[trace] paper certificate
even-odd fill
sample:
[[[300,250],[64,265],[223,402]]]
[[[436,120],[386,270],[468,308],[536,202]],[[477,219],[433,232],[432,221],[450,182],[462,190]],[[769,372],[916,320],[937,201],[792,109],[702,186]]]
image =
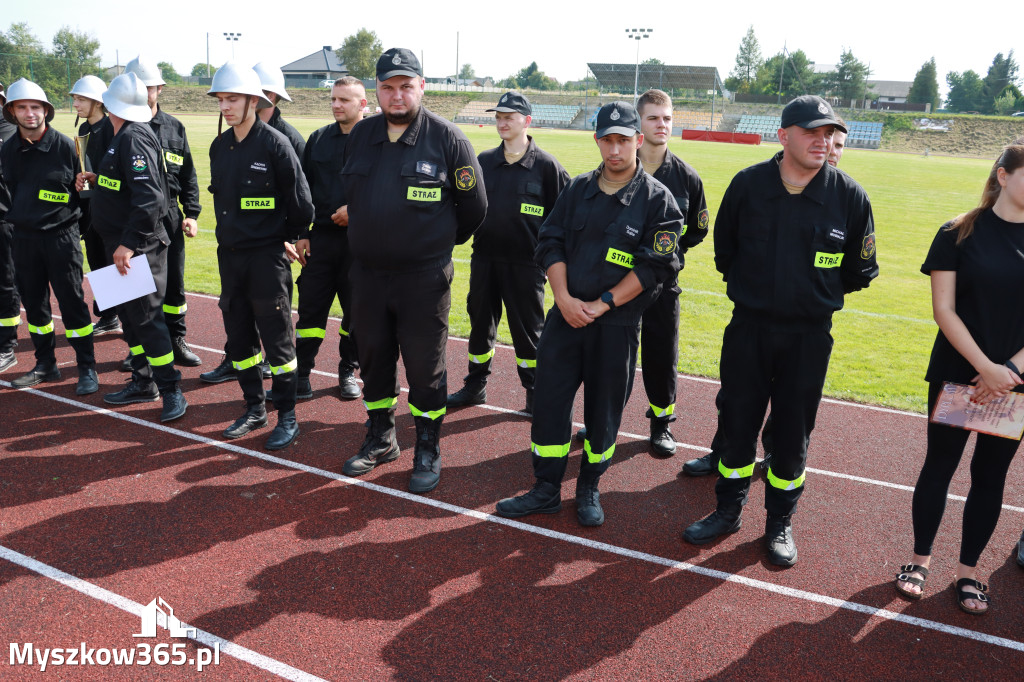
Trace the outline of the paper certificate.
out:
[[[1024,432],[1024,394],[1013,392],[1002,398],[993,400],[983,405],[970,402],[973,386],[945,382],[930,419],[931,423],[938,423],[996,436],[1019,440]]]
[[[86,274],[98,307],[102,310],[109,309],[121,304],[156,292],[156,286],[145,254],[131,257],[126,275],[119,274],[114,264]]]

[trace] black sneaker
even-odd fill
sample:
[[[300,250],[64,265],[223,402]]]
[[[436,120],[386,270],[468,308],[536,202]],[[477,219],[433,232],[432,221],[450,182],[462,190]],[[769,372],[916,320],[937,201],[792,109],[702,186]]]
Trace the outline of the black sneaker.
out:
[[[14,388],[23,388],[33,386],[43,382],[52,382],[61,380],[61,374],[56,364],[47,364],[37,363],[29,372],[15,379],[11,383]]]
[[[124,389],[118,392],[106,394],[103,398],[104,402],[109,404],[120,405],[147,402],[153,402],[159,400],[160,396],[158,389],[155,383],[151,381],[143,383],[130,378]]]
[[[220,383],[237,379],[237,372],[229,358],[225,355],[219,365],[212,370],[200,374],[200,380],[206,383]]]
[[[521,495],[499,501],[496,506],[497,515],[507,518],[518,518],[536,513],[549,514],[557,513],[561,510],[560,487],[545,481],[537,481],[529,491]]]
[[[0,352],[0,372],[3,372],[17,364],[17,359],[13,350]]]
[[[765,540],[770,562],[776,565],[787,567],[793,566],[797,561],[797,550],[792,531],[791,516],[768,516],[766,520]]]
[[[168,422],[178,419],[183,416],[186,412],[188,404],[179,387],[162,394],[163,404],[160,420],[162,422]]]
[[[123,331],[119,318],[115,315],[102,317],[93,327],[93,336],[100,336],[108,334],[119,333]]]
[[[171,337],[174,359],[175,364],[186,367],[193,367],[200,366],[202,362],[201,358],[192,351],[183,337]]]
[[[466,384],[463,388],[456,392],[447,396],[447,407],[451,408],[482,404],[486,403],[486,390],[485,385],[477,384]]]

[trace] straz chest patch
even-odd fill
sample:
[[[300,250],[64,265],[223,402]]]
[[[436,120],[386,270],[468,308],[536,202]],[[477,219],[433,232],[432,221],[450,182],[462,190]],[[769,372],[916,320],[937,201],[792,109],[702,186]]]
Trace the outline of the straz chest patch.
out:
[[[241,198],[241,210],[273,210],[275,207],[275,200],[272,196],[268,198]]]
[[[136,154],[131,156],[131,168],[134,173],[142,173],[146,171],[148,167],[146,159],[143,155]]]
[[[408,187],[407,196],[408,200],[424,202],[437,202],[441,201],[441,187],[436,187],[430,188]]]
[[[611,263],[631,269],[634,267],[634,255],[613,248],[609,248],[606,257],[606,261]]]
[[[456,169],[455,174],[456,185],[459,190],[463,191],[467,191],[476,186],[475,170],[470,166],[466,166]]]
[[[865,236],[862,242],[862,248],[860,254],[862,260],[870,260],[875,254],[876,249],[875,242],[875,237],[873,233]]]
[[[536,205],[525,203],[521,203],[521,213],[534,216],[543,216],[544,211],[544,207]]]
[[[840,267],[844,254],[842,253],[834,253],[816,252],[814,265],[818,268],[835,268]]]
[[[164,155],[166,162],[172,164],[179,165],[179,166],[184,164],[184,159],[182,155],[178,155],[169,150],[165,150]]]
[[[673,253],[676,248],[676,236],[674,232],[666,231],[662,231],[655,234],[653,248],[656,253],[664,255]]]

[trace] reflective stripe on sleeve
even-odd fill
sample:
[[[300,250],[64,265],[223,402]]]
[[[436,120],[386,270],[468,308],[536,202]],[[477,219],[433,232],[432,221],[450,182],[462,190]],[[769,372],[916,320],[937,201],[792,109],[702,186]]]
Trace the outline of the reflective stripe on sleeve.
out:
[[[781,479],[775,475],[770,467],[767,474],[767,478],[772,487],[782,490],[793,490],[801,487],[804,483],[806,477],[806,473],[802,473],[797,479],[791,480]]]
[[[414,417],[426,417],[432,420],[436,420],[445,415],[446,411],[446,407],[443,407],[437,410],[431,411],[424,411],[417,408],[410,403],[409,405],[410,411]]]
[[[41,335],[50,334],[54,332],[54,327],[52,319],[50,322],[45,325],[41,326],[36,326],[29,323],[28,328],[30,333]]]
[[[232,365],[236,370],[241,371],[256,366],[262,362],[262,353],[258,352],[256,355],[238,362],[232,361]]]
[[[570,447],[570,443],[559,445],[541,445],[531,442],[530,448],[532,453],[540,457],[558,458],[559,457],[567,457]]]
[[[178,315],[182,315],[186,313],[187,309],[187,303],[180,306],[175,306],[169,305],[165,303],[163,306],[163,312],[166,314]]]

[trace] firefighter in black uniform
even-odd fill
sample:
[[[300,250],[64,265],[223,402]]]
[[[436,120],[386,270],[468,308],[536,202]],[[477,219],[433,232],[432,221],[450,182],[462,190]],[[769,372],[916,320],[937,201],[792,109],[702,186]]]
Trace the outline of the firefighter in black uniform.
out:
[[[168,200],[162,153],[158,139],[147,124],[152,117],[145,85],[134,73],[126,73],[114,78],[103,97],[115,134],[96,172],[79,174],[78,185],[80,190],[86,180],[95,189],[92,196],[93,226],[100,234],[113,264],[121,274],[126,274],[133,256],[145,256],[156,286],[155,292],[121,304],[117,309],[132,356],[132,376],[124,390],[103,396],[106,403],[118,405],[162,400],[161,422],[173,421],[185,415],[187,403],[180,389],[180,373],[174,368],[174,355],[162,308],[167,278],[167,247],[170,241],[165,228]]]
[[[29,387],[43,382],[61,380],[55,354],[56,342],[50,304],[51,286],[61,311],[66,335],[76,354],[79,376],[76,393],[84,396],[98,390],[92,332],[93,326],[82,288],[83,262],[78,225],[80,214],[78,194],[74,182],[78,160],[73,141],[50,127],[55,112],[42,89],[35,83],[21,78],[9,88],[3,114],[8,121],[17,123],[19,134],[4,143],[0,153],[0,162],[10,196],[10,207],[4,219],[13,226],[13,259],[17,264],[16,275],[18,290],[26,311],[30,334],[35,350],[36,364],[32,370],[11,382],[15,388]]]
[[[315,358],[326,334],[326,325],[332,303],[336,295],[344,313],[339,331],[339,386],[341,399],[354,400],[360,398],[360,390],[353,373],[358,366],[357,352],[352,333],[350,266],[351,262],[347,235],[348,215],[341,171],[344,161],[345,144],[352,129],[362,118],[367,99],[362,81],[352,77],[335,80],[331,92],[331,105],[335,123],[324,126],[310,135],[302,160],[304,173],[309,184],[315,211],[312,229],[295,244],[303,270],[297,281],[299,297],[299,316],[296,328],[296,348],[298,359],[298,382],[297,397],[301,399],[313,397],[309,377],[315,365]]]
[[[467,306],[471,327],[468,345],[469,371],[463,388],[448,397],[447,407],[481,404],[486,401],[486,383],[494,353],[497,323],[501,320],[502,302],[507,310],[509,329],[513,340],[517,370],[526,394],[525,412],[531,415],[536,369],[536,347],[542,330],[545,276],[534,260],[539,228],[570,178],[556,158],[538,148],[527,130],[533,117],[529,100],[517,91],[504,93],[494,109],[497,131],[503,142],[497,147],[483,152],[478,156],[488,196],[488,215],[474,236]]]
[[[251,69],[228,61],[215,75],[209,94],[218,98],[221,113],[230,127],[210,144],[211,190],[214,196],[221,289],[220,305],[227,334],[227,348],[246,402],[246,412],[223,433],[226,438],[238,438],[268,423],[261,369],[260,339],[264,345],[272,374],[278,421],[265,446],[269,450],[279,450],[293,443],[299,432],[295,411],[297,368],[291,311],[292,279],[289,259],[282,244],[306,230],[314,214],[310,194],[299,160],[286,138],[257,118],[256,107],[270,104],[263,95],[258,75]]]
[[[10,196],[3,175],[3,168],[0,164],[0,373],[16,365],[17,361],[14,350],[17,344],[17,328],[21,323],[20,302],[17,292],[12,254],[13,226],[6,221],[6,213],[10,206]],[[0,147],[7,140],[16,137],[17,127],[0,116]],[[0,109],[6,104],[6,93],[0,83]]]
[[[76,113],[76,125],[80,117],[84,119],[78,127],[78,137],[87,137],[85,155],[85,170],[92,173],[106,152],[113,137],[113,129],[103,107],[102,96],[107,86],[99,77],[87,75],[77,81],[70,91]],[[81,216],[79,225],[86,256],[91,272],[110,265],[102,239],[91,226],[91,189],[80,193]],[[114,310],[100,311],[95,300],[92,307],[94,315],[99,319],[94,325],[93,333],[94,337],[123,331],[120,322]]]
[[[727,294],[734,304],[733,318],[725,329],[722,348],[719,427],[722,438],[716,511],[685,529],[684,540],[700,545],[739,529],[754,467],[756,438],[770,400],[773,414],[774,458],[767,472],[765,541],[771,563],[791,567],[798,558],[790,521],[804,488],[807,447],[814,425],[833,342],[830,334],[832,313],[842,308],[845,294],[867,287],[878,272],[871,205],[862,187],[845,174],[827,163],[834,129],[845,132],[828,103],[816,96],[800,96],[783,109],[779,139],[784,149],[772,158],[737,173],[723,197],[714,232],[716,266],[727,282]]]
[[[536,260],[546,270],[556,302],[549,312],[538,348],[538,369],[530,449],[536,482],[529,492],[497,503],[497,513],[510,519],[536,513],[555,513],[561,509],[561,482],[566,469],[571,437],[573,401],[581,383],[584,387],[584,417],[587,433],[576,491],[577,519],[584,527],[602,525],[605,516],[599,501],[598,482],[613,456],[617,433],[634,378],[641,315],[660,292],[661,285],[678,272],[677,244],[684,218],[669,190],[646,173],[637,160],[637,150],[643,143],[638,116],[631,103],[612,102],[599,109],[595,137],[604,162],[596,170],[576,177],[562,193],[542,227]]]
[[[352,255],[353,312],[365,404],[369,414],[369,430],[360,451],[344,464],[344,473],[355,477],[399,456],[393,420],[398,393],[397,360],[401,352],[409,385],[409,407],[414,417],[417,441],[409,490],[424,493],[436,488],[440,475],[440,428],[446,409],[446,376],[445,355],[451,299],[450,285],[453,274],[451,256],[454,245],[466,242],[484,219],[488,204],[477,159],[465,135],[454,125],[420,106],[425,83],[418,59],[410,49],[391,48],[380,57],[376,65],[377,94],[383,113],[357,125],[349,136],[343,173],[348,201],[349,242]]]
[[[199,187],[185,128],[179,120],[159,109],[158,99],[165,83],[159,67],[139,56],[129,62],[125,71],[135,73],[147,87],[148,103],[154,115],[149,124],[160,142],[167,179],[169,204],[166,228],[170,241],[167,251],[168,278],[163,310],[172,343],[176,365],[190,367],[200,366],[203,362],[190,348],[185,340],[187,303],[185,295],[185,237],[194,238],[198,231],[197,219],[202,209],[199,196]]]

